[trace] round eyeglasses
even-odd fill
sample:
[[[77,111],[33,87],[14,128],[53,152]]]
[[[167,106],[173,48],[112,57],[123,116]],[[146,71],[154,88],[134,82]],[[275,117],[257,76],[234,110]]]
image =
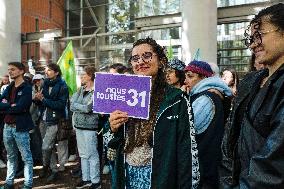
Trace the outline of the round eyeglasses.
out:
[[[156,54],[154,54],[151,52],[144,52],[141,56],[137,55],[131,56],[129,60],[129,61],[131,64],[135,64],[139,62],[140,59],[142,59],[144,63],[147,63],[151,61],[153,56],[156,56]]]
[[[253,35],[249,35],[248,33],[250,32],[246,31],[244,35],[245,37],[243,41],[244,41],[245,45],[249,48],[250,48],[250,46],[254,43],[258,45],[262,44],[262,38],[264,34],[266,34],[278,31],[279,29],[278,27],[277,29],[266,31],[260,31],[258,30],[253,33]]]

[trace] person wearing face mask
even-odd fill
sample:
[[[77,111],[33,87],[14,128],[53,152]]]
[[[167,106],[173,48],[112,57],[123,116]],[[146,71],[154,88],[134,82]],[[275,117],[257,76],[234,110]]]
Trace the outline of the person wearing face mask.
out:
[[[150,107],[150,116],[149,120],[143,120],[128,117],[127,113],[117,110],[111,113],[109,118],[110,128],[114,136],[113,140],[109,142],[108,146],[116,152],[113,158],[115,161],[115,178],[111,188],[119,189],[125,188],[135,188],[144,189],[153,188],[162,189],[166,188],[171,189],[182,188],[180,189],[197,188],[199,183],[199,171],[197,149],[195,138],[195,131],[192,119],[191,106],[185,94],[179,89],[169,86],[166,82],[164,72],[164,67],[167,62],[167,58],[162,47],[155,42],[152,38],[140,39],[134,43],[129,62],[133,69],[134,74],[148,76],[152,76],[152,83]]]
[[[221,175],[221,184],[220,188],[233,189],[237,188],[244,189],[252,189],[250,188],[265,189],[269,188],[278,189],[284,189],[284,133],[284,81],[284,4],[280,3],[266,8],[260,11],[251,21],[245,33],[246,44],[255,55],[255,61],[264,65],[265,69],[250,73],[244,77],[238,88],[238,94],[235,98],[231,115],[230,116],[223,140],[222,151],[223,155],[222,164],[220,171]]]

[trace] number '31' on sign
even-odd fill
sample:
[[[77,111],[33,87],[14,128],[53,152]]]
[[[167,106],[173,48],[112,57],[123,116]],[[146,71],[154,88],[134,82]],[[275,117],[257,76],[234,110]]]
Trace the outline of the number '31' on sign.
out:
[[[151,77],[147,76],[120,74],[100,73],[96,73],[94,90],[93,107],[93,111],[96,113],[109,114],[114,111],[117,110],[128,112],[129,117],[132,117],[144,119],[148,119],[149,117],[150,92],[151,88]]]

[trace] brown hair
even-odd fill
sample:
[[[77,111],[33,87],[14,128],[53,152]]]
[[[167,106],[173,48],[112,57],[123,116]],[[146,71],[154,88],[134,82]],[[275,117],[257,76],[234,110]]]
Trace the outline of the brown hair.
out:
[[[58,65],[54,63],[51,63],[47,65],[47,67],[55,72],[59,73],[58,74],[58,76],[61,76],[62,74],[61,70],[59,66],[60,65]]]
[[[25,66],[20,62],[9,62],[8,65],[14,66],[18,68],[20,70],[24,70],[25,72]]]
[[[95,78],[95,72],[97,72],[97,69],[93,66],[86,66],[84,69],[84,70],[88,76],[90,76],[93,81]]]

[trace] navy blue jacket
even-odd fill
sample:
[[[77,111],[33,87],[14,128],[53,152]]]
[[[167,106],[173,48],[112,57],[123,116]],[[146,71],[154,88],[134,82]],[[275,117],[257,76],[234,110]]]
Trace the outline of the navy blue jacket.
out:
[[[32,103],[32,87],[29,83],[25,82],[16,88],[16,94],[14,103],[17,105],[13,107],[11,107],[10,103],[2,103],[2,100],[5,99],[9,101],[10,96],[10,92],[13,86],[14,86],[14,82],[12,82],[6,89],[0,97],[0,111],[3,111],[4,114],[10,114],[16,117],[16,131],[19,132],[26,132],[34,128],[34,125],[29,110]]]
[[[42,91],[44,98],[42,102],[43,106],[44,106],[44,110],[46,110],[46,121],[47,125],[52,125],[57,124],[60,118],[64,118],[66,115],[66,106],[67,98],[69,97],[68,88],[64,80],[61,79],[61,77],[58,77],[54,80],[46,79],[44,82]],[[49,92],[49,87],[53,87],[50,93]]]

